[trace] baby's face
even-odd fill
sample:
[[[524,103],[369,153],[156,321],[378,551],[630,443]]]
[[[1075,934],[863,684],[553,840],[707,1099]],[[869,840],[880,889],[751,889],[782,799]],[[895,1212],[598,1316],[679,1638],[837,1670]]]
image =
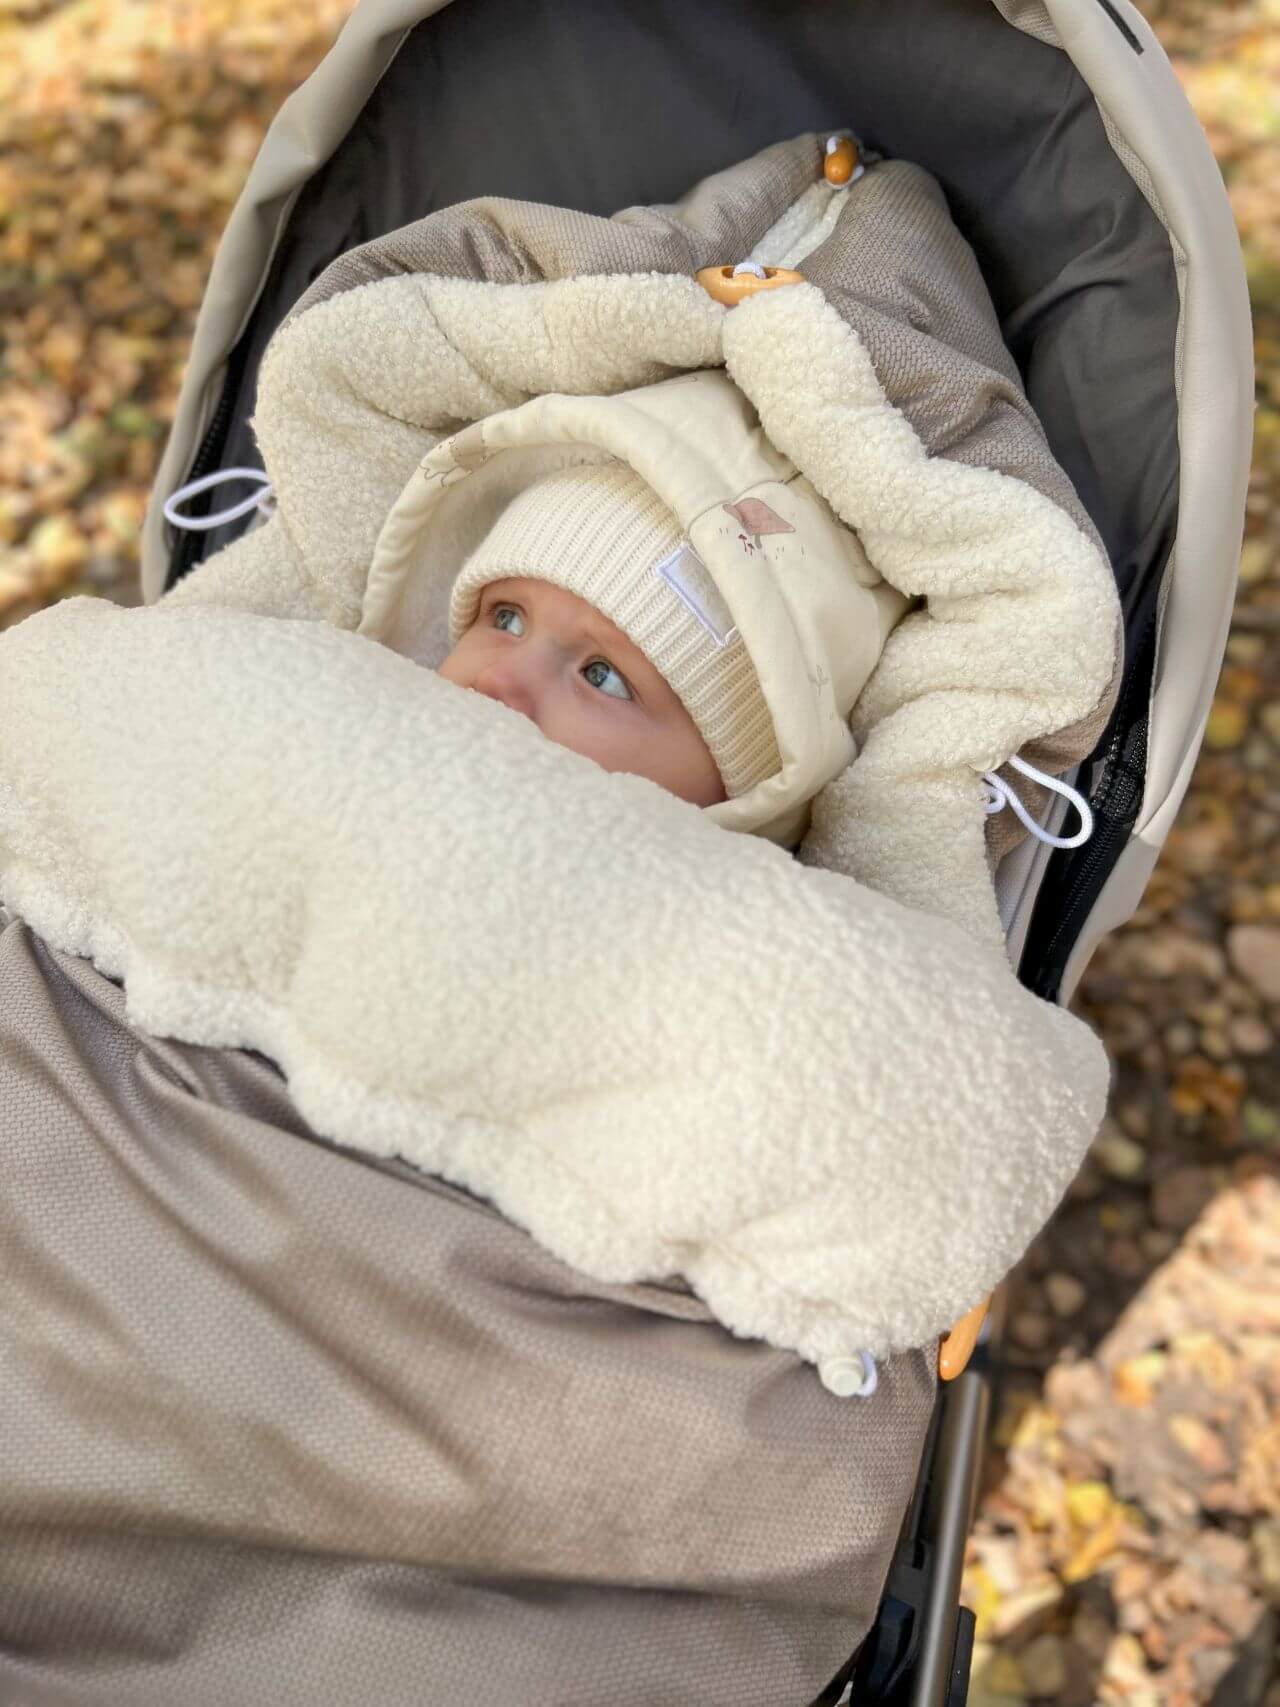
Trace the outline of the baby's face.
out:
[[[612,622],[576,594],[537,578],[513,577],[484,586],[477,618],[439,668],[441,677],[491,697],[530,718],[547,738],[590,758],[606,770],[642,775],[695,805],[708,806],[726,799],[718,770],[693,721],[661,674]]]

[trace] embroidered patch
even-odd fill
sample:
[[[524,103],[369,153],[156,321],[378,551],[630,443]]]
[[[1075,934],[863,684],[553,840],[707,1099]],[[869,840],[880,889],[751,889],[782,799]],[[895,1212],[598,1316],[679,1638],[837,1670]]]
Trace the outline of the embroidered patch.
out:
[[[656,566],[656,570],[695,618],[721,648],[727,646],[738,632],[727,606],[709,571],[689,544],[683,542],[671,555]]]
[[[721,508],[745,529],[747,533],[738,535],[748,552],[753,554],[760,546],[760,537],[767,534],[794,533],[795,528],[762,500],[751,497],[746,497],[735,503],[724,503]]]

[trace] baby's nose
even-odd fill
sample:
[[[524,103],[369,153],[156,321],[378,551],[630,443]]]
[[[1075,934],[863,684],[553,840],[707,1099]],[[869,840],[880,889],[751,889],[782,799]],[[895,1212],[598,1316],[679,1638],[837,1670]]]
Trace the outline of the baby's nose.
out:
[[[537,696],[533,685],[528,678],[528,673],[505,663],[492,666],[481,672],[471,684],[481,694],[499,701],[511,709],[537,722]]]

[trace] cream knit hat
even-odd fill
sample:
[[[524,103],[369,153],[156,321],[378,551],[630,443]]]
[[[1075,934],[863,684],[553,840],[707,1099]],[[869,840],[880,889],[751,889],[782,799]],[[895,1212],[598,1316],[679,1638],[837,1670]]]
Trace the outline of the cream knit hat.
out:
[[[642,651],[674,691],[693,720],[717,766],[728,798],[740,796],[782,768],[772,718],[756,672],[716,586],[683,538],[677,519],[655,492],[627,465],[617,461],[567,469],[536,479],[510,503],[458,574],[450,597],[450,643],[455,645],[475,619],[485,584],[516,575],[545,580],[576,594],[611,620]]]

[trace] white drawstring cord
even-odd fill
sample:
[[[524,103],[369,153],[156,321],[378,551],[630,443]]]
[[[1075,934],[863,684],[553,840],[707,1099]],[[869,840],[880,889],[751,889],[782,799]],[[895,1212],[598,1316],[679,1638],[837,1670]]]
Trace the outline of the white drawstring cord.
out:
[[[275,512],[272,483],[260,469],[236,467],[218,471],[191,482],[175,491],[163,505],[163,516],[175,527],[190,531],[207,531],[237,519],[257,508],[268,517]],[[261,484],[259,489],[234,507],[215,515],[203,518],[186,517],[177,513],[177,506],[189,498],[231,479],[247,479]]]
[[[733,270],[734,277],[747,273],[751,274],[759,279],[764,280],[767,275],[764,267],[760,263],[750,260],[746,260],[735,266]]]
[[[1072,837],[1060,837],[1052,835],[1033,819],[1016,793],[993,772],[982,773],[989,790],[985,807],[988,816],[1008,805],[1026,828],[1036,839],[1053,848],[1068,849],[1080,846],[1092,836],[1094,826],[1093,815],[1087,802],[1077,791],[1057,778],[1046,775],[1015,755],[1007,761],[1012,768],[1066,798],[1075,806],[1081,821],[1081,829]]]

